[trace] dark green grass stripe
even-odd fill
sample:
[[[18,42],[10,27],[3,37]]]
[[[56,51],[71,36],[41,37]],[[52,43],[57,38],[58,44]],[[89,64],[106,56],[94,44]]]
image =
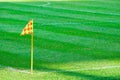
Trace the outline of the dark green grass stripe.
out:
[[[9,66],[17,68],[28,69],[30,69],[30,56],[23,56],[19,54],[14,54],[7,51],[4,51],[0,50],[0,54],[1,52],[0,56],[2,56],[0,59],[0,64],[5,66]],[[34,59],[35,63],[41,65],[42,66],[44,64],[48,64],[48,66],[51,62],[43,60],[39,60],[35,58]],[[39,65],[39,67],[40,67],[40,66]]]
[[[24,67],[29,68],[29,64],[30,64],[29,60],[30,60],[26,55],[25,58],[17,54],[12,54],[7,51],[8,52],[4,51],[1,51],[0,49],[0,56],[1,56],[0,60],[0,64],[4,65],[5,66],[13,66],[18,67],[22,67],[26,68]],[[19,64],[18,65],[18,63],[19,63]]]
[[[2,24],[17,24],[20,25],[20,24],[26,24],[26,22],[28,22],[28,20],[25,19],[7,18],[7,17],[6,18],[2,18],[0,17],[0,23],[2,23]],[[25,22],[25,21],[27,21]]]

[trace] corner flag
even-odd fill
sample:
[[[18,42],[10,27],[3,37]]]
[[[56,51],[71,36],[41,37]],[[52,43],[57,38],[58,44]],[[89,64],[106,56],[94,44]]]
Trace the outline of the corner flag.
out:
[[[22,37],[22,35],[31,34],[31,75],[33,72],[33,39],[34,41],[33,37],[34,39],[33,35],[34,31],[33,33],[33,20],[34,19],[30,20],[23,30],[21,34]]]
[[[33,32],[33,20],[30,20],[23,30],[21,34],[21,35],[32,34]]]

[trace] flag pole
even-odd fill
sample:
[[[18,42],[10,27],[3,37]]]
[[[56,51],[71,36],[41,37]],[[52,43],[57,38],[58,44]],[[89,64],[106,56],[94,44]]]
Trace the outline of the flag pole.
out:
[[[34,38],[34,32],[32,32],[31,35],[31,74],[33,74],[33,61],[34,63],[33,58],[33,48],[34,42],[33,44]],[[33,19],[32,20],[33,22]],[[32,24],[33,26],[33,23]],[[32,26],[32,28],[33,28],[33,27]]]

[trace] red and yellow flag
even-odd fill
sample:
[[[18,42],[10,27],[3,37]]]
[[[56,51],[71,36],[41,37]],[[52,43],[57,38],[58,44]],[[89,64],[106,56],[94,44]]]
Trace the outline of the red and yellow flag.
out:
[[[21,35],[32,34],[33,32],[33,20],[30,20],[23,30],[21,34]]]
[[[33,72],[33,57],[34,55],[33,54],[33,49],[34,51],[33,46],[34,48],[33,44],[34,40],[33,34],[34,36],[33,31],[33,20],[34,19],[30,20],[23,30],[21,34],[22,35],[31,34],[31,75]]]

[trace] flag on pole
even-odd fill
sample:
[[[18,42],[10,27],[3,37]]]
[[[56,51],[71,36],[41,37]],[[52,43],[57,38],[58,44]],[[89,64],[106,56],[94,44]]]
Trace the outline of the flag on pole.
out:
[[[34,35],[33,28],[33,18],[32,21],[31,19],[22,31],[21,35],[31,34],[31,62],[30,60],[31,64],[30,63],[31,70],[31,75],[33,72],[33,44],[34,40],[33,33]]]
[[[33,20],[30,20],[23,30],[21,34],[22,35],[30,34],[33,33]]]

